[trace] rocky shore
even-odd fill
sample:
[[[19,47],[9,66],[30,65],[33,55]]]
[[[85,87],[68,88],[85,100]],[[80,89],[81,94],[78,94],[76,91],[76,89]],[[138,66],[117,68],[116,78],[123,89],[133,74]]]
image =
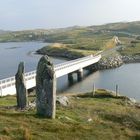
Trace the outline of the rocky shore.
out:
[[[98,69],[102,70],[103,69],[107,69],[120,67],[121,65],[131,63],[140,63],[140,55],[128,55],[130,56],[126,55],[123,56],[119,54],[114,54],[116,55],[105,57],[104,57],[99,61],[98,65]]]
[[[103,57],[94,67],[93,65],[93,69],[98,70],[110,69],[119,67],[123,65],[123,64],[136,63],[140,63],[140,57],[139,55],[131,56],[133,55],[129,56],[127,55],[123,56],[119,54],[116,53],[115,55],[111,56],[112,55],[105,57]]]
[[[139,63],[140,61],[140,55],[125,55],[120,57],[122,58],[122,59],[124,63]]]
[[[108,69],[120,67],[123,63],[123,61],[121,57],[121,55],[117,54],[116,54],[112,56],[103,57],[98,63],[98,68],[99,70]]]

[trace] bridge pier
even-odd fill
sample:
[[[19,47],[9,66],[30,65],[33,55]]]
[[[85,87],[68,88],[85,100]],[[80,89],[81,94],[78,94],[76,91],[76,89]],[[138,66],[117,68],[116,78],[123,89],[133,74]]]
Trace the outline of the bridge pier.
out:
[[[83,69],[81,67],[81,69],[77,71],[77,77],[78,81],[81,81],[83,78]]]
[[[73,73],[69,73],[68,76],[68,80],[70,84],[73,84],[74,80],[73,75]]]
[[[94,63],[96,64],[93,64],[89,66],[86,68],[89,72],[90,73],[92,73],[98,70],[98,63]]]

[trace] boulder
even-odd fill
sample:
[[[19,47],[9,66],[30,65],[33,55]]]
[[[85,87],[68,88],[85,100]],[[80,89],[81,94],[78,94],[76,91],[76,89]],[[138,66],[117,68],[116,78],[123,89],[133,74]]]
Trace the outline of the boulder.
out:
[[[68,98],[69,97],[63,96],[57,96],[56,101],[56,103],[61,105],[64,106],[68,106],[70,102]]]

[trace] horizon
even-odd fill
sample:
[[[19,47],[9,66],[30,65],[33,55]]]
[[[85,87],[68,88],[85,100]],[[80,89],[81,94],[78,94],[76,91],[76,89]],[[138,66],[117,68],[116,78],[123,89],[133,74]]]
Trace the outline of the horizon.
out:
[[[0,2],[1,7],[0,12],[1,12],[0,19],[0,29],[5,30],[10,30],[15,31],[35,29],[53,29],[70,27],[75,26],[87,26],[100,25],[125,21],[139,21],[140,19],[140,8],[139,10],[140,1],[138,0],[128,0],[130,1],[125,0],[121,1],[121,0],[116,1],[108,0],[104,1],[98,0],[79,0],[75,1],[73,0],[69,1],[61,0],[58,1],[54,0],[38,0],[34,1],[34,0],[27,1],[27,0],[23,1],[13,0],[6,0]]]
[[[101,26],[111,24],[124,23],[129,23],[140,22],[140,20],[136,20],[138,21],[119,21],[106,23],[100,24],[96,24],[84,26],[76,25],[69,26],[63,27],[49,28],[40,28],[42,27],[38,28],[31,28],[27,29],[15,30],[8,30],[0,29],[0,30],[5,31],[12,31],[12,32],[16,31],[14,32],[18,31],[22,31],[35,30],[51,30],[64,29],[74,27],[84,27],[97,26]]]

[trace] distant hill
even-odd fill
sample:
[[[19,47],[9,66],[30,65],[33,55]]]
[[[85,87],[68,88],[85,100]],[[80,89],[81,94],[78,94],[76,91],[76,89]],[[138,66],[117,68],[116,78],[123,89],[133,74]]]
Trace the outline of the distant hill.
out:
[[[9,31],[0,30],[0,34],[3,34],[11,32]]]
[[[97,26],[90,26],[89,28],[93,29],[97,31],[98,30],[104,30],[115,31],[119,32],[117,31],[124,32],[132,33],[136,34],[140,34],[140,21],[137,21],[133,22],[123,22],[113,23]]]
[[[36,29],[32,30],[14,31],[6,31],[0,30],[0,42],[17,41],[45,41],[54,42],[71,43],[75,43],[75,39],[78,40],[76,39],[80,38],[84,40],[86,38],[93,38],[102,36],[103,38],[108,36],[113,37],[113,36],[124,37],[134,37],[139,35],[140,33],[140,21],[137,21],[133,22],[125,22],[111,23],[102,25],[94,26],[83,27],[79,26],[74,26],[65,28],[49,29]]]

